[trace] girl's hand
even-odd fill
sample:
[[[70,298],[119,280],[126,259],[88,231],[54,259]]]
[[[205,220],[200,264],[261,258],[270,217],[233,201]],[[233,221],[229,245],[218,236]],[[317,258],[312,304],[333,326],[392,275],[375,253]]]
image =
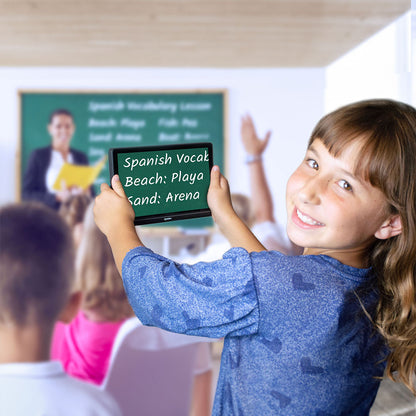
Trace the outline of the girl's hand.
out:
[[[234,211],[232,206],[229,187],[227,179],[221,174],[219,167],[216,164],[211,171],[210,184],[208,192],[207,199],[213,218],[217,225],[222,229],[232,217],[236,217],[237,216]]]
[[[134,229],[134,211],[129,201],[126,196],[118,175],[114,175],[112,179],[112,190],[105,182],[101,186],[101,193],[96,197],[94,207],[94,215],[96,224],[105,235],[109,237],[126,229]]]
[[[261,251],[265,249],[235,212],[232,206],[228,182],[225,177],[221,174],[218,166],[214,166],[211,171],[211,180],[208,192],[208,203],[213,217],[220,230],[230,243],[231,247],[242,247],[249,251]]]
[[[136,232],[134,224],[135,213],[129,201],[126,196],[118,175],[114,175],[112,179],[112,189],[106,184],[101,184],[101,193],[95,198],[94,211],[95,222],[100,229],[106,236],[110,244],[116,264],[121,276],[122,273],[122,263],[127,252],[136,247],[143,245]]]

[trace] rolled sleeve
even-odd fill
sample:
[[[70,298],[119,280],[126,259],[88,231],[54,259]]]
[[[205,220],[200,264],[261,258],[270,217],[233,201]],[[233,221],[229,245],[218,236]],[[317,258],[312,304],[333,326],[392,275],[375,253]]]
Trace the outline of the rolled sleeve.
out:
[[[259,311],[257,293],[253,277],[250,254],[242,248],[234,248],[225,253],[222,259],[209,263],[201,262],[193,265],[179,264],[161,256],[144,247],[139,247],[130,251],[123,260],[122,273],[124,286],[132,308],[143,324],[157,326],[175,332],[208,337],[238,336],[254,334],[258,329]]]

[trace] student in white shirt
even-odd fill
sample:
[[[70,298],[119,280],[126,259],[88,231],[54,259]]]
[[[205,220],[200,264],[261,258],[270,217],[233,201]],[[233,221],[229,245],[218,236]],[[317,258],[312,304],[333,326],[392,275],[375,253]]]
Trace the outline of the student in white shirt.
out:
[[[68,227],[58,213],[37,202],[25,202],[27,203],[6,205],[0,208],[0,345],[0,415],[15,416],[40,415],[45,416],[120,416],[121,412],[113,398],[96,387],[72,378],[66,374],[59,362],[49,360],[51,338],[54,325],[57,320],[70,321],[79,308],[80,292],[72,293],[74,269],[74,257],[72,236]]]

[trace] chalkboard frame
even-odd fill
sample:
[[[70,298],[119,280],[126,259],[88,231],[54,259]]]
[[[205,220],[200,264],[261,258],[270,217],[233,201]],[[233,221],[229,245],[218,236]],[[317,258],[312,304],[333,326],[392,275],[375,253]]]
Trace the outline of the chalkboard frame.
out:
[[[19,121],[18,130],[19,134],[18,147],[16,161],[16,200],[21,201],[22,184],[23,176],[22,155],[28,139],[23,137],[24,124],[28,117],[23,110],[23,97],[26,95],[35,95],[39,96],[46,95],[53,95],[57,98],[68,95],[84,97],[90,95],[103,95],[139,97],[145,95],[151,95],[157,97],[163,97],[169,95],[199,96],[207,94],[220,94],[222,103],[222,125],[220,128],[222,133],[221,148],[219,149],[217,144],[214,148],[214,158],[219,150],[222,155],[221,164],[214,159],[214,164],[219,164],[222,171],[227,175],[228,169],[228,89],[222,89],[214,88],[212,89],[140,89],[134,90],[112,89],[26,89],[18,90]],[[177,224],[180,228],[208,228],[212,227],[212,223],[200,226],[196,223],[192,224],[192,220],[188,220]],[[47,117],[39,120],[39,124],[44,128],[46,134]],[[210,140],[200,140],[204,142]],[[65,108],[65,104],[61,106]],[[137,144],[132,143],[133,146]]]

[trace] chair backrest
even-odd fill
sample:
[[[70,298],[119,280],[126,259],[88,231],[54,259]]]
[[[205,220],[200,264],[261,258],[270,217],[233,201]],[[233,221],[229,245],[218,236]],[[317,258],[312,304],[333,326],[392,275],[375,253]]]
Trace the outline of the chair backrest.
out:
[[[117,334],[113,347],[108,371],[101,388],[109,392],[118,401],[124,416],[142,415],[147,416],[185,416],[189,415],[194,375],[194,370],[199,338],[175,334],[153,327],[144,326],[135,318],[131,318],[124,323]]]

